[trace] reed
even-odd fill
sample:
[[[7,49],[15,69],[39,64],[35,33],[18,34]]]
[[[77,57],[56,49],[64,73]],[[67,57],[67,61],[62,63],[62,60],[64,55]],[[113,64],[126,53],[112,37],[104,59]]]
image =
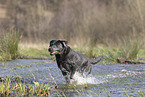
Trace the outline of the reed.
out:
[[[129,96],[125,89],[123,89],[125,93],[126,96],[129,97]]]
[[[119,50],[118,55],[122,58],[136,60],[138,56],[138,54],[141,49],[143,45],[143,43],[140,39],[136,37],[135,39],[131,37],[126,38],[122,39],[122,45]]]
[[[107,55],[106,60],[108,65],[109,61],[113,63],[113,64],[118,62],[117,60],[119,59],[121,61],[130,60],[134,60],[134,61],[138,60],[138,56],[144,56],[141,54],[145,52],[143,50],[142,52],[143,45],[143,41],[141,41],[139,37],[129,36],[131,37],[124,37],[120,40],[120,44],[119,44],[117,49],[112,49],[107,51],[109,52],[105,55]],[[141,51],[142,53],[139,52]]]
[[[14,28],[11,28],[3,32],[4,33],[0,38],[0,60],[9,60],[16,59],[18,52],[18,44],[20,40],[20,33],[15,30]]]
[[[110,97],[110,92],[107,91],[107,89],[105,89],[106,92],[108,97]]]

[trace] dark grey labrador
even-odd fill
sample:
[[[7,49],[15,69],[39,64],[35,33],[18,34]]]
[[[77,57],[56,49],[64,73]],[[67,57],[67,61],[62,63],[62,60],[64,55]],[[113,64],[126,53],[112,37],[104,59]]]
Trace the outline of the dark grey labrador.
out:
[[[75,72],[79,72],[83,77],[87,77],[91,72],[91,64],[95,64],[99,62],[102,58],[102,56],[100,56],[96,58],[93,60],[91,60],[86,56],[80,53],[76,52],[68,46],[67,45],[68,42],[63,40],[52,40],[51,39],[50,44],[48,51],[50,52],[50,55],[55,55],[57,63],[57,64],[66,80],[67,83],[70,83],[71,79],[73,79],[73,77],[75,73]]]

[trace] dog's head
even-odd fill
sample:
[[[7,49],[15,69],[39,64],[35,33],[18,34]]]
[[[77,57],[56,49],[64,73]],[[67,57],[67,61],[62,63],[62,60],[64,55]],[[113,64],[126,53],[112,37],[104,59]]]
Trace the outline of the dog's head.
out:
[[[48,51],[50,52],[50,55],[63,54],[64,50],[65,47],[66,49],[67,45],[68,42],[63,40],[51,40],[50,43]]]

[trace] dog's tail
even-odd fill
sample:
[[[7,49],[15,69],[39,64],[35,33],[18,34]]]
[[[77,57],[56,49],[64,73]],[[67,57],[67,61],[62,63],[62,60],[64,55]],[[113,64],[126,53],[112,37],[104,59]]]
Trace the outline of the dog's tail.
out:
[[[97,64],[99,62],[103,59],[103,56],[101,55],[97,57],[93,60],[90,60],[91,64]]]

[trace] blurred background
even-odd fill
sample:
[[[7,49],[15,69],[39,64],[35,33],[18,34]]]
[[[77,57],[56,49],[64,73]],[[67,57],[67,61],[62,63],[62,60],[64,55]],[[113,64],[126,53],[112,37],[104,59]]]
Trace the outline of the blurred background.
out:
[[[92,44],[90,45],[102,44],[108,46],[117,46],[122,43],[122,39],[129,38],[133,40],[139,38],[143,43],[145,40],[144,38],[145,34],[145,0],[0,0],[0,35],[8,29],[13,27],[15,29],[20,32],[21,36],[21,41],[36,42],[48,42],[52,39],[64,39],[69,41],[69,44],[76,45],[85,45]]]

